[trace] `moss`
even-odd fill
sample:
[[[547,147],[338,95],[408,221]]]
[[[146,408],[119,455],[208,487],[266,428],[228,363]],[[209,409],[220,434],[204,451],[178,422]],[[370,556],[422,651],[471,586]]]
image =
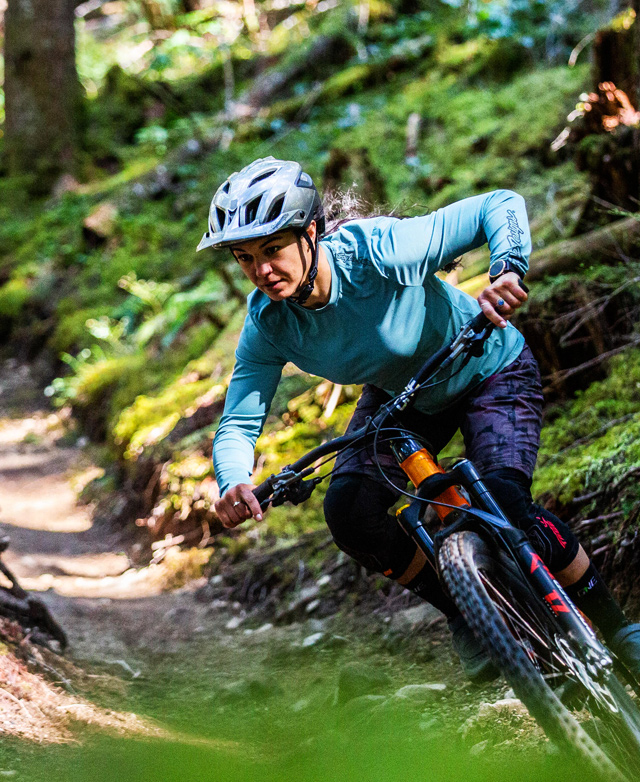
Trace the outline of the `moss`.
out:
[[[141,354],[134,354],[107,358],[81,366],[75,375],[72,395],[75,405],[82,407],[93,405],[104,399],[107,392],[112,390],[120,381],[146,366],[146,357]]]
[[[177,380],[157,396],[143,395],[138,396],[133,404],[121,412],[113,428],[114,442],[122,448],[126,458],[135,458],[143,452],[144,448],[161,441],[173,428],[177,422],[188,410],[196,405],[198,399],[205,394],[211,399],[216,396],[223,398],[225,387],[208,379],[190,383],[181,383]]]
[[[566,503],[576,495],[599,489],[615,481],[630,469],[640,464],[640,350],[631,350],[611,360],[609,376],[605,380],[594,383],[586,390],[577,394],[575,399],[550,411],[541,435],[542,445],[534,485],[535,493],[550,492]]]
[[[17,319],[30,299],[32,294],[30,286],[26,280],[18,278],[11,280],[4,285],[0,287],[0,315],[12,319]]]

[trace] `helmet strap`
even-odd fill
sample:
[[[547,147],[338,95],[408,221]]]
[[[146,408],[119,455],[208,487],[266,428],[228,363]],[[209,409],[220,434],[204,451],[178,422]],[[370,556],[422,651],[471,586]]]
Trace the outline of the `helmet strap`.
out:
[[[318,270],[318,241],[314,244],[305,228],[302,234],[302,236],[310,247],[312,258],[310,269],[307,277],[307,281],[301,289],[297,296],[289,298],[299,305],[304,305],[314,290],[314,285]]]

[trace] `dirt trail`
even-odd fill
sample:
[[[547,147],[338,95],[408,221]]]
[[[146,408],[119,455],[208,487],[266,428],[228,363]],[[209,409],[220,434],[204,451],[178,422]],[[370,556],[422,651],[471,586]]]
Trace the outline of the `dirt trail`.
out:
[[[161,647],[165,649],[213,627],[205,606],[193,599],[193,591],[197,583],[176,592],[163,592],[164,574],[162,566],[133,569],[118,535],[92,526],[90,509],[77,506],[77,482],[94,470],[81,448],[62,445],[63,426],[58,416],[46,408],[46,402],[31,375],[29,367],[10,360],[0,364],[0,535],[8,535],[12,543],[3,558],[25,588],[39,593],[69,635],[71,655],[77,659],[105,662],[112,660],[135,667],[137,654]]]

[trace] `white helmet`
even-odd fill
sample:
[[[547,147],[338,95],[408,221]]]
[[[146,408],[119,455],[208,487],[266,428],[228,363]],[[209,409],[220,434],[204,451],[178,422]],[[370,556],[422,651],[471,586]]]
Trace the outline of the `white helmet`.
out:
[[[271,157],[256,160],[238,172],[231,175],[218,189],[212,200],[209,213],[208,230],[198,245],[197,250],[209,247],[220,248],[269,235],[286,228],[297,229],[304,235],[311,221],[316,220],[319,238],[325,230],[324,212],[321,199],[311,177],[305,173],[297,162],[277,160]]]

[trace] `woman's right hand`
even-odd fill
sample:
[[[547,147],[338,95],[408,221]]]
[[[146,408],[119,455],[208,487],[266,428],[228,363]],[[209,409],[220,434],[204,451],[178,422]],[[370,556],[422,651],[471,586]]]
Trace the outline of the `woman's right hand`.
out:
[[[253,492],[256,487],[251,484],[238,484],[227,491],[222,498],[217,501],[214,506],[217,515],[225,528],[233,528],[252,517],[258,521],[262,521],[262,512],[260,505]]]

